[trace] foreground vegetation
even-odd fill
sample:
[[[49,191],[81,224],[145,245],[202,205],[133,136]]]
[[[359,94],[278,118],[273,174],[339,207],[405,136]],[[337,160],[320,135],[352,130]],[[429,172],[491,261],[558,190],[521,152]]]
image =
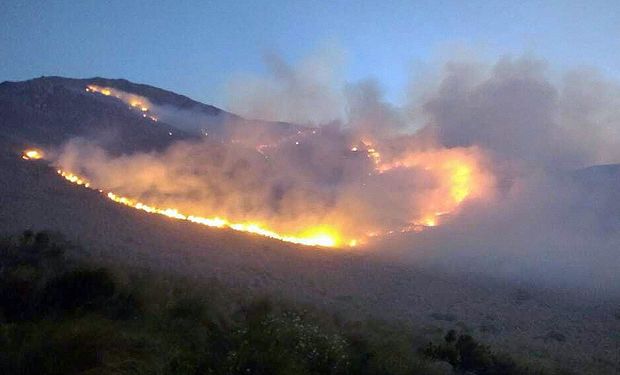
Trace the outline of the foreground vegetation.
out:
[[[440,343],[427,343],[401,326],[373,321],[351,321],[321,312],[259,297],[240,297],[215,283],[207,286],[196,286],[179,279],[163,282],[155,274],[136,279],[117,269],[113,271],[66,259],[65,251],[69,245],[56,235],[26,231],[21,236],[4,239],[0,244],[0,374],[343,374],[438,374],[461,373],[484,374],[543,374],[518,364],[507,355],[500,355],[468,335],[450,331]]]

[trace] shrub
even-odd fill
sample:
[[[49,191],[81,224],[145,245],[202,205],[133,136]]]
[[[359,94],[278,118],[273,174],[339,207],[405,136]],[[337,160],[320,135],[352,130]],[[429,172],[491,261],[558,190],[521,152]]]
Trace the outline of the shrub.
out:
[[[261,299],[242,308],[243,319],[233,332],[233,347],[227,357],[227,368],[230,374],[340,374],[345,372],[349,365],[349,356],[347,350],[347,342],[340,334],[331,331],[305,318],[304,314],[293,310],[275,311],[272,301]]]
[[[453,367],[455,371],[464,372],[470,372],[483,375],[499,375],[524,374],[528,373],[528,369],[520,368],[510,356],[493,353],[489,347],[476,341],[473,337],[467,334],[461,334],[457,335],[456,331],[451,330],[444,336],[444,342],[439,344],[430,343],[421,350],[422,354],[430,359],[447,362]]]
[[[52,280],[47,284],[43,293],[42,307],[47,308],[53,311],[63,312],[72,312],[78,309],[82,309],[88,311],[93,311],[105,307],[107,302],[111,299],[115,292],[115,284],[108,272],[103,269],[92,270],[84,269],[77,269],[66,273],[57,278]]]
[[[445,374],[446,366],[460,372],[470,372],[482,375],[505,374],[527,374],[509,357],[496,354],[470,336],[450,330],[441,344],[427,344],[420,356],[416,349],[422,344],[410,328],[401,324],[372,321],[349,322],[326,313],[264,298],[249,300],[215,284],[216,293],[180,280],[167,280],[164,289],[153,286],[153,276],[143,278],[144,284],[137,284],[134,277],[129,287],[117,283],[109,271],[81,266],[64,261],[62,255],[65,247],[52,235],[26,231],[17,239],[0,241],[0,310],[5,321],[0,326],[0,374],[144,373],[229,375],[234,374],[329,374],[390,375]]]

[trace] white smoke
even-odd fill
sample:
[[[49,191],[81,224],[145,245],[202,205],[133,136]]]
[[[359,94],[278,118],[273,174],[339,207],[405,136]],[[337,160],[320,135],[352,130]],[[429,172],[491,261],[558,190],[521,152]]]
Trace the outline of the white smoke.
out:
[[[247,117],[321,126],[271,134],[270,144],[257,144],[252,128],[241,129],[222,142],[201,141],[176,143],[164,152],[114,157],[83,142],[69,142],[57,162],[65,169],[82,174],[104,188],[162,206],[178,207],[203,216],[222,212],[236,220],[258,220],[270,223],[279,230],[291,232],[310,226],[336,225],[340,231],[356,236],[370,232],[386,233],[406,226],[415,217],[419,217],[450,195],[447,176],[432,169],[456,158],[474,157],[478,174],[473,175],[485,188],[447,216],[438,227],[418,233],[384,235],[373,247],[377,253],[397,255],[403,260],[425,261],[436,266],[564,286],[577,286],[619,292],[620,246],[620,168],[577,170],[591,165],[620,162],[620,85],[596,72],[583,70],[568,72],[560,79],[552,79],[546,62],[529,57],[503,58],[494,63],[447,61],[414,88],[411,102],[401,109],[384,101],[379,85],[372,81],[345,83],[340,55],[329,50],[291,67],[276,56],[269,56],[270,77],[236,77],[229,86],[230,108]],[[397,165],[391,170],[378,172],[370,149],[376,147],[381,153],[381,163]],[[424,162],[405,169],[403,162],[415,163],[424,155]]]

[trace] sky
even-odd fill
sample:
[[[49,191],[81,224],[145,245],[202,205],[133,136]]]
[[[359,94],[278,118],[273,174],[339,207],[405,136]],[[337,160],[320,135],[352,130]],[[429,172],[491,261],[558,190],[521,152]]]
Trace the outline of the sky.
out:
[[[457,46],[467,46],[489,57],[527,53],[544,58],[560,69],[585,66],[597,67],[606,76],[620,78],[620,4],[617,0],[583,1],[332,1],[265,0],[261,1],[85,1],[63,0],[49,1],[3,0],[0,6],[0,80],[24,80],[45,75],[57,75],[80,78],[97,76],[127,79],[168,89],[207,103],[225,107],[225,86],[237,74],[265,74],[264,55],[277,52],[285,61],[293,64],[322,48],[335,48],[344,53],[344,79],[352,82],[372,77],[381,85],[388,101],[398,104],[402,101],[407,83],[417,67],[430,63],[439,55]]]

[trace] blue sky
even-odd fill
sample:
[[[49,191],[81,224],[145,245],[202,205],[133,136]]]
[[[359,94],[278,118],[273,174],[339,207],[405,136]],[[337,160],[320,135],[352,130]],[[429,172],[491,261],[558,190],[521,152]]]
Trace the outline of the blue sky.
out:
[[[349,82],[372,77],[382,85],[389,100],[398,102],[415,63],[432,61],[439,51],[457,43],[484,50],[487,56],[528,53],[547,59],[552,65],[561,69],[584,65],[597,67],[607,76],[620,77],[620,4],[619,0],[599,1],[362,1],[158,1],[31,1],[3,0],[0,4],[0,80],[21,80],[47,75],[78,77],[100,76],[127,79],[166,88],[221,107],[224,103],[223,87],[234,73],[265,73],[262,59],[266,51],[275,51],[291,64],[325,45],[334,45],[343,50],[346,56],[345,75]]]

